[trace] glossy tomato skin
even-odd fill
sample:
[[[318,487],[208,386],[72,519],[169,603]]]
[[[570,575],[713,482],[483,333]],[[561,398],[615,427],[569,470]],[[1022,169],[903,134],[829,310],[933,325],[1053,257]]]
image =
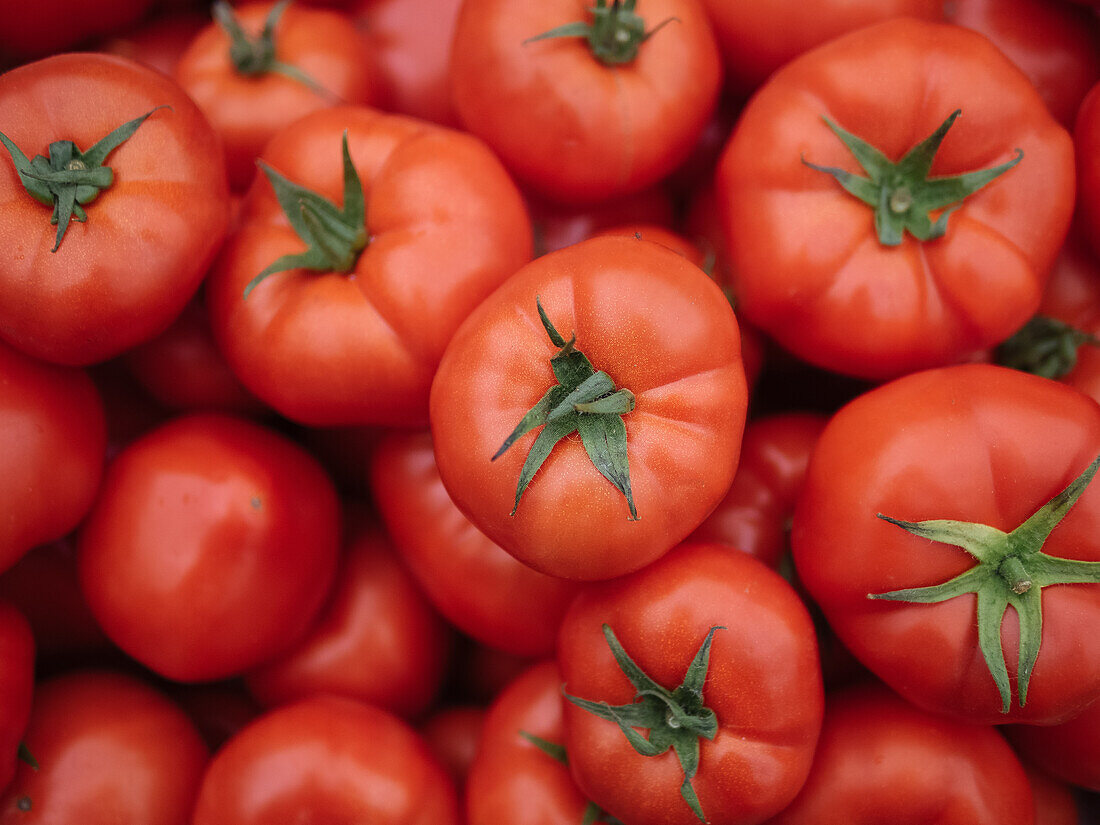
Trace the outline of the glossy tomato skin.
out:
[[[236,675],[282,652],[299,640],[320,609],[334,577],[339,539],[339,510],[334,486],[314,459],[285,438],[250,422],[216,414],[196,414],[172,420],[129,445],[112,463],[96,505],[80,533],[79,574],[90,608],[110,638],[122,649],[163,676],[182,681],[205,681]]]
[[[192,825],[285,825],[289,822],[322,822],[328,825],[455,825],[459,822],[454,784],[420,738],[400,720],[372,706],[337,697],[316,697],[290,705],[262,716],[230,740],[216,756],[205,775]]]
[[[507,822],[511,825],[563,825],[582,822],[588,801],[571,777],[568,766],[557,761],[522,735],[526,733],[558,746],[565,742],[561,672],[553,661],[545,661],[528,668],[498,696],[489,710],[478,751],[471,769],[467,785],[466,813],[469,825],[494,825]]]
[[[233,191],[245,191],[256,175],[255,159],[269,140],[282,129],[299,118],[340,101],[352,104],[371,104],[381,93],[374,63],[351,19],[339,12],[308,8],[293,3],[283,12],[275,29],[275,59],[298,68],[325,91],[319,91],[302,82],[274,71],[251,77],[238,73],[229,57],[230,39],[220,25],[213,21],[201,31],[176,63],[174,77],[204,112],[224,144],[228,180]],[[233,9],[243,30],[251,36],[259,35],[272,3],[251,3]]]
[[[712,825],[759,823],[783,809],[796,795],[809,771],[821,723],[823,703],[821,678],[812,623],[800,599],[781,577],[756,560],[718,544],[684,544],[640,572],[589,588],[573,602],[560,630],[558,657],[567,694],[619,706],[633,701],[636,691],[613,659],[601,627],[607,623],[636,664],[663,688],[678,687],[710,628],[715,627],[704,689],[704,704],[716,713],[718,729],[714,740],[701,740],[699,769],[692,783],[704,811]],[[573,775],[582,791],[609,813],[633,825],[687,825],[699,821],[680,795],[683,772],[673,755],[646,757],[635,752],[615,723],[603,720],[571,703],[565,703],[566,743]]]
[[[1100,82],[1090,89],[1081,105],[1075,123],[1073,135],[1077,161],[1079,210],[1086,236],[1091,242],[1094,250],[1100,255]]]
[[[524,42],[563,24],[590,20],[589,3],[579,0],[548,0],[538,3],[514,3],[507,0],[478,0],[462,4],[453,42],[451,69],[453,101],[465,126],[490,144],[520,181],[543,196],[564,203],[589,203],[640,190],[671,173],[689,154],[716,103],[721,73],[718,54],[706,17],[696,0],[645,0],[636,8],[649,29],[670,17],[677,20],[641,44],[634,61],[609,67],[593,56],[586,39],[576,37]]]
[[[266,178],[258,178],[244,205],[241,228],[229,241],[207,284],[207,299],[216,340],[236,374],[251,391],[287,417],[306,425],[377,424],[408,426],[426,423],[429,386],[439,360],[454,330],[472,309],[531,256],[530,226],[518,191],[490,150],[474,137],[416,120],[356,107],[334,107],[300,120],[267,145],[262,158],[289,179],[341,204],[343,195],[341,139],[344,132],[366,196],[366,230],[371,240],[349,275],[295,270],[270,276],[243,300],[245,285],[281,255],[302,252],[305,246],[289,225]]]
[[[0,601],[0,794],[15,775],[18,748],[30,716],[34,679],[35,645],[30,626],[20,612],[6,602]]]
[[[853,32],[801,56],[776,73],[747,106],[722,159],[716,183],[740,313],[794,354],[820,367],[862,378],[882,379],[953,362],[1009,336],[1036,310],[1048,270],[1067,232],[1074,201],[1074,158],[1066,133],[1050,115],[1031,83],[984,37],[962,28],[898,19]],[[907,232],[898,246],[883,246],[875,232],[873,211],[828,175],[800,161],[866,174],[824,118],[859,136],[895,161],[934,132],[955,109],[963,112],[945,136],[931,167],[931,177],[960,174],[1010,161],[1020,149],[1024,159],[952,211],[944,237],[922,243]]]
[[[1079,825],[1080,819],[1072,787],[1030,766],[1025,762],[1024,767],[1028,777],[1035,806],[1035,825]],[[1008,730],[1018,730],[1023,726],[1016,726]]]
[[[810,777],[794,802],[769,825],[876,825],[886,821],[920,825],[1033,825],[1034,811],[1028,778],[1009,746],[996,731],[921,712],[877,684],[832,693],[827,704],[821,736]]]
[[[113,170],[113,183],[86,207],[87,222],[71,222],[61,243],[54,253],[56,227],[50,224],[51,209],[27,194],[6,151],[0,157],[0,245],[7,251],[0,268],[0,337],[35,357],[63,364],[82,365],[103,361],[160,332],[176,317],[195,291],[224,236],[228,218],[228,197],[218,138],[196,106],[178,85],[164,75],[124,59],[106,55],[70,54],[53,57],[12,70],[0,78],[0,128],[29,158],[45,152],[52,141],[71,140],[84,152],[121,125],[162,105],[131,137],[107,156],[106,165]]]
[[[791,541],[798,575],[840,638],[858,659],[897,692],[919,707],[980,725],[1010,722],[1053,724],[1073,716],[1100,695],[1100,640],[1088,629],[1100,621],[1100,592],[1090,584],[1057,584],[1042,589],[1042,642],[1023,709],[1013,688],[1011,712],[1002,715],[998,691],[978,647],[975,596],[968,593],[934,605],[869,599],[867,595],[940,584],[973,567],[975,559],[958,547],[919,538],[875,516],[878,512],[903,520],[956,519],[1011,531],[1075,479],[1100,452],[1100,405],[1058,382],[994,366],[975,364],[926,371],[886,384],[851,402],[833,417],[817,444],[795,512]],[[1100,561],[1100,548],[1094,538],[1100,526],[1100,487],[1090,485],[1044,544],[1044,554],[1090,561]],[[1013,676],[1018,658],[1018,622],[1011,611],[1000,624],[1004,657]]]
[[[73,0],[47,0],[33,5],[16,2],[4,2],[3,11],[5,24],[0,34],[0,66],[9,58],[19,61],[41,57],[57,52],[68,51],[81,43],[117,30],[137,21],[152,7],[154,0],[120,0],[106,4],[89,4]]]
[[[0,573],[12,566],[33,546],[60,538],[75,527],[91,507],[100,483],[106,446],[106,427],[102,400],[84,371],[42,363],[0,343],[0,496],[4,503],[5,516],[0,520]]]
[[[581,585],[539,572],[520,562],[477,529],[454,504],[441,481],[429,433],[390,433],[378,447],[371,460],[372,493],[380,514],[401,555],[437,608],[463,632],[492,647],[522,656],[544,656],[552,654],[562,616]]]
[[[248,690],[268,708],[320,693],[340,695],[366,702],[403,717],[416,717],[426,710],[438,692],[444,676],[450,639],[447,627],[426,598],[381,530],[363,525],[355,527],[337,574],[337,584],[324,610],[305,639],[291,651],[246,675]]]
[[[1073,785],[1100,793],[1100,702],[1095,702],[1079,714],[1060,725],[1046,726],[1019,725],[1008,728],[1008,735],[1024,760],[1049,774]]]
[[[122,822],[149,825],[188,825],[209,752],[186,715],[163,695],[135,678],[105,671],[78,671],[41,684],[36,689],[33,714],[24,740],[40,766],[37,771],[21,763],[14,783],[0,798],[0,822],[4,825],[115,825]],[[30,810],[20,810],[19,802],[29,798]]]
[[[480,530],[523,562],[549,575],[586,580],[607,578],[633,571],[661,556],[703,520],[727,490],[735,468],[747,401],[736,320],[722,292],[696,267],[664,246],[634,239],[596,238],[538,259],[519,272],[471,314],[455,336],[436,374],[431,399],[432,432],[440,475],[454,502]],[[517,480],[536,433],[527,433],[494,462],[489,460],[532,406],[556,383],[549,363],[556,351],[538,318],[536,297],[563,337],[576,334],[576,346],[617,385],[633,391],[637,407],[624,417],[633,494],[639,518],[631,522],[627,500],[596,469],[579,439],[566,438],[557,444],[525,492],[513,517]]]

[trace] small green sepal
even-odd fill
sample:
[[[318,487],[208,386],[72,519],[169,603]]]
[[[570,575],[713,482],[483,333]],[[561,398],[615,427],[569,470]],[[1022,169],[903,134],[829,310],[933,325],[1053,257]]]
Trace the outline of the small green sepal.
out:
[[[622,417],[635,408],[635,396],[629,389],[616,388],[612,379],[603,371],[596,371],[587,357],[576,348],[575,336],[566,341],[555,328],[536,296],[536,305],[543,325],[551,342],[560,349],[551,360],[551,367],[558,382],[523,417],[490,460],[495,461],[521,437],[539,426],[543,428],[530,449],[519,476],[512,515],[515,515],[524,492],[553,449],[564,438],[577,431],[592,463],[626,498],[631,520],[638,520],[630,479],[626,428]]]
[[[1003,366],[1052,379],[1058,379],[1072,371],[1076,365],[1080,347],[1085,345],[1100,347],[1100,339],[1092,335],[1052,317],[1036,315],[996,349],[996,361]]]
[[[704,823],[708,822],[692,784],[699,765],[700,739],[713,740],[718,730],[718,722],[715,712],[704,705],[703,689],[709,666],[709,656],[714,633],[724,626],[714,626],[710,628],[678,687],[668,690],[654,681],[638,666],[624,649],[609,625],[603,624],[603,634],[618,665],[636,690],[634,701],[630,704],[614,706],[573,696],[563,690],[564,695],[570,702],[602,719],[616,723],[634,750],[644,756],[657,756],[673,748],[685,776],[680,789],[682,798],[699,820]],[[648,738],[642,736],[638,728],[649,730]]]
[[[825,115],[823,120],[849,150],[869,177],[862,177],[837,167],[820,166],[802,158],[803,163],[814,170],[831,175],[847,192],[873,208],[876,232],[882,246],[895,246],[901,244],[906,231],[922,242],[937,239],[946,233],[948,218],[963,200],[1012,168],[1022,160],[1023,152],[1018,148],[1012,160],[991,168],[953,176],[929,178],[935,155],[948,131],[962,111],[956,109],[930,136],[913,148],[897,163],[890,161],[882,152],[859,137],[845,130]],[[942,210],[934,222],[929,213]]]
[[[567,767],[569,763],[566,750],[563,745],[551,742],[520,729],[519,735],[561,765]],[[620,821],[605,812],[595,803],[588,800],[579,825],[592,825],[598,821],[602,821],[607,825],[623,825]]]
[[[32,161],[4,134],[0,132],[0,141],[6,149],[25,189],[36,200],[53,208],[50,224],[58,226],[52,253],[58,250],[71,221],[87,222],[87,213],[81,206],[94,200],[113,183],[113,170],[103,165],[108,155],[130,138],[145,121],[157,110],[169,106],[158,106],[144,114],[119,126],[83,153],[72,140],[58,140],[49,145],[49,156],[37,155]]]
[[[35,771],[39,771],[40,767],[39,763],[29,749],[25,742],[20,742],[17,753],[17,758],[25,763]]]
[[[641,45],[667,24],[674,21],[678,22],[678,18],[670,17],[646,32],[644,20],[635,12],[636,0],[613,0],[609,6],[606,0],[596,0],[596,5],[590,9],[593,19],[591,23],[582,21],[567,23],[523,41],[524,45],[541,40],[578,37],[587,39],[592,54],[605,65],[613,66],[633,62]]]
[[[1019,654],[1016,670],[1019,707],[1025,707],[1031,673],[1039,654],[1042,632],[1041,592],[1047,586],[1072,583],[1100,583],[1100,562],[1081,561],[1051,556],[1041,551],[1046,539],[1076,502],[1100,467],[1100,455],[1072,482],[1009,534],[987,525],[950,520],[903,521],[881,514],[877,516],[919,537],[960,547],[976,559],[978,564],[943,584],[868,595],[868,598],[926,604],[939,603],[967,593],[975,593],[979,646],[1002,701],[1001,713],[1009,713],[1011,706],[1011,687],[1001,640],[1001,626],[1008,607],[1013,607],[1019,618]]]

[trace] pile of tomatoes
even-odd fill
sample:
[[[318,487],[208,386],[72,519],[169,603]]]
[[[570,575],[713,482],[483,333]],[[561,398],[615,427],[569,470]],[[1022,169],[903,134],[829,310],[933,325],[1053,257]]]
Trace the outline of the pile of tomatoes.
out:
[[[0,825],[820,825],[898,821],[923,825],[1069,825],[1100,820],[1100,233],[1100,17],[1087,0],[538,0],[281,0],[274,2],[5,3],[0,30],[0,769]]]

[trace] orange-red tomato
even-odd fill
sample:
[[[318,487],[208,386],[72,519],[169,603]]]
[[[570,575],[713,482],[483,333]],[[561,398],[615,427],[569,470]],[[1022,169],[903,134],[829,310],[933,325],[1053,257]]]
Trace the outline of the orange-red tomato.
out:
[[[1017,725],[1006,729],[1008,735],[1025,760],[1051,775],[1076,786],[1094,791],[1100,792],[1100,702],[1095,702],[1080,714],[1059,725],[1047,726]]]
[[[0,794],[15,775],[17,752],[31,712],[31,702],[34,682],[35,643],[27,620],[10,604],[0,601]]]

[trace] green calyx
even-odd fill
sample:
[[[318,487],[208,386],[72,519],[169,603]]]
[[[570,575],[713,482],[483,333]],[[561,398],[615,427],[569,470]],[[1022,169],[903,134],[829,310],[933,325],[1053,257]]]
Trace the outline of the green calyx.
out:
[[[563,766],[568,766],[568,759],[566,750],[563,745],[549,741],[521,730],[519,733],[524,739]],[[601,822],[607,825],[623,825],[619,820],[609,815],[593,802],[589,801],[584,810],[580,825],[592,825],[597,822]]]
[[[1025,706],[1030,677],[1039,653],[1042,629],[1041,593],[1045,586],[1074,583],[1100,583],[1100,562],[1088,562],[1054,557],[1042,552],[1043,543],[1076,502],[1100,466],[1099,456],[1080,476],[1010,533],[982,524],[948,520],[912,522],[898,520],[879,513],[879,517],[919,537],[960,547],[979,561],[975,566],[943,584],[870,595],[867,598],[928,604],[942,602],[967,593],[976,593],[979,646],[1002,699],[1001,713],[1008,713],[1011,706],[1010,684],[1001,641],[1001,624],[1009,605],[1015,609],[1019,620],[1019,654],[1017,668],[1017,686],[1019,706]]]
[[[255,77],[270,73],[276,73],[301,83],[316,92],[328,96],[332,95],[298,67],[276,60],[275,30],[280,19],[291,0],[280,0],[273,5],[266,18],[259,37],[251,37],[244,31],[228,2],[218,0],[213,7],[213,17],[230,39],[229,57],[236,71],[245,77]]]
[[[813,169],[833,176],[844,189],[874,209],[874,223],[880,243],[888,247],[901,244],[905,230],[922,242],[945,235],[949,216],[965,198],[982,188],[1020,162],[1024,153],[1018,148],[1014,159],[995,167],[955,176],[928,178],[935,155],[948,131],[962,110],[955,110],[933,134],[913,148],[898,163],[893,163],[878,149],[824,117],[826,123],[851,152],[869,177],[862,177],[837,167],[819,166],[802,158],[803,163]],[[943,209],[934,223],[929,213]]]
[[[679,792],[699,821],[708,822],[692,785],[699,766],[700,738],[713,740],[719,728],[715,712],[704,705],[703,688],[707,674],[712,637],[722,626],[711,626],[678,688],[669,690],[653,681],[628,655],[609,626],[604,624],[603,633],[617,663],[636,690],[634,702],[625,705],[613,706],[564,694],[570,702],[604,720],[615,722],[636,752],[644,756],[658,756],[673,748],[685,776]],[[643,737],[636,728],[649,730],[648,738]]]
[[[24,742],[20,742],[17,753],[17,758],[22,761],[34,770],[37,771],[40,769],[40,765],[27,746]]]
[[[596,5],[590,9],[593,16],[592,23],[580,21],[566,24],[525,40],[524,44],[549,39],[576,37],[587,39],[592,54],[605,65],[618,65],[633,62],[641,45],[667,24],[678,19],[673,17],[663,21],[647,32],[644,21],[635,11],[636,0],[613,0],[609,6],[606,0],[596,0]]]
[[[21,182],[27,192],[38,201],[53,208],[50,223],[57,226],[53,253],[59,248],[71,220],[87,222],[87,213],[81,206],[96,199],[103,190],[110,187],[114,179],[113,170],[103,165],[108,155],[133,135],[143,122],[159,109],[171,107],[160,106],[120,126],[82,153],[72,140],[55,141],[49,145],[49,156],[37,155],[31,160],[4,134],[0,132],[0,141],[8,151]]]
[[[629,389],[617,388],[606,372],[595,370],[588,358],[575,348],[575,335],[567,342],[556,330],[536,296],[536,303],[542,323],[552,343],[560,348],[550,363],[558,383],[549,389],[539,402],[529,410],[491,459],[495,461],[509,449],[516,440],[536,427],[543,426],[528,454],[519,476],[512,516],[517,511],[522,495],[557,443],[574,432],[578,432],[586,452],[599,472],[624,495],[628,503],[631,521],[638,518],[630,482],[626,427],[621,417],[635,409],[635,396]]]
[[[360,178],[351,160],[345,131],[342,141],[344,192],[342,209],[320,195],[293,183],[263,162],[258,162],[271,184],[280,205],[298,236],[308,245],[306,251],[282,256],[267,267],[249,282],[244,291],[244,299],[265,279],[273,274],[294,269],[306,269],[319,272],[351,272],[361,252],[369,244],[365,225],[365,199]]]
[[[1060,378],[1072,371],[1076,365],[1079,348],[1083,345],[1100,346],[1100,339],[1054,318],[1036,315],[996,349],[996,361],[1003,366],[1052,379]]]

